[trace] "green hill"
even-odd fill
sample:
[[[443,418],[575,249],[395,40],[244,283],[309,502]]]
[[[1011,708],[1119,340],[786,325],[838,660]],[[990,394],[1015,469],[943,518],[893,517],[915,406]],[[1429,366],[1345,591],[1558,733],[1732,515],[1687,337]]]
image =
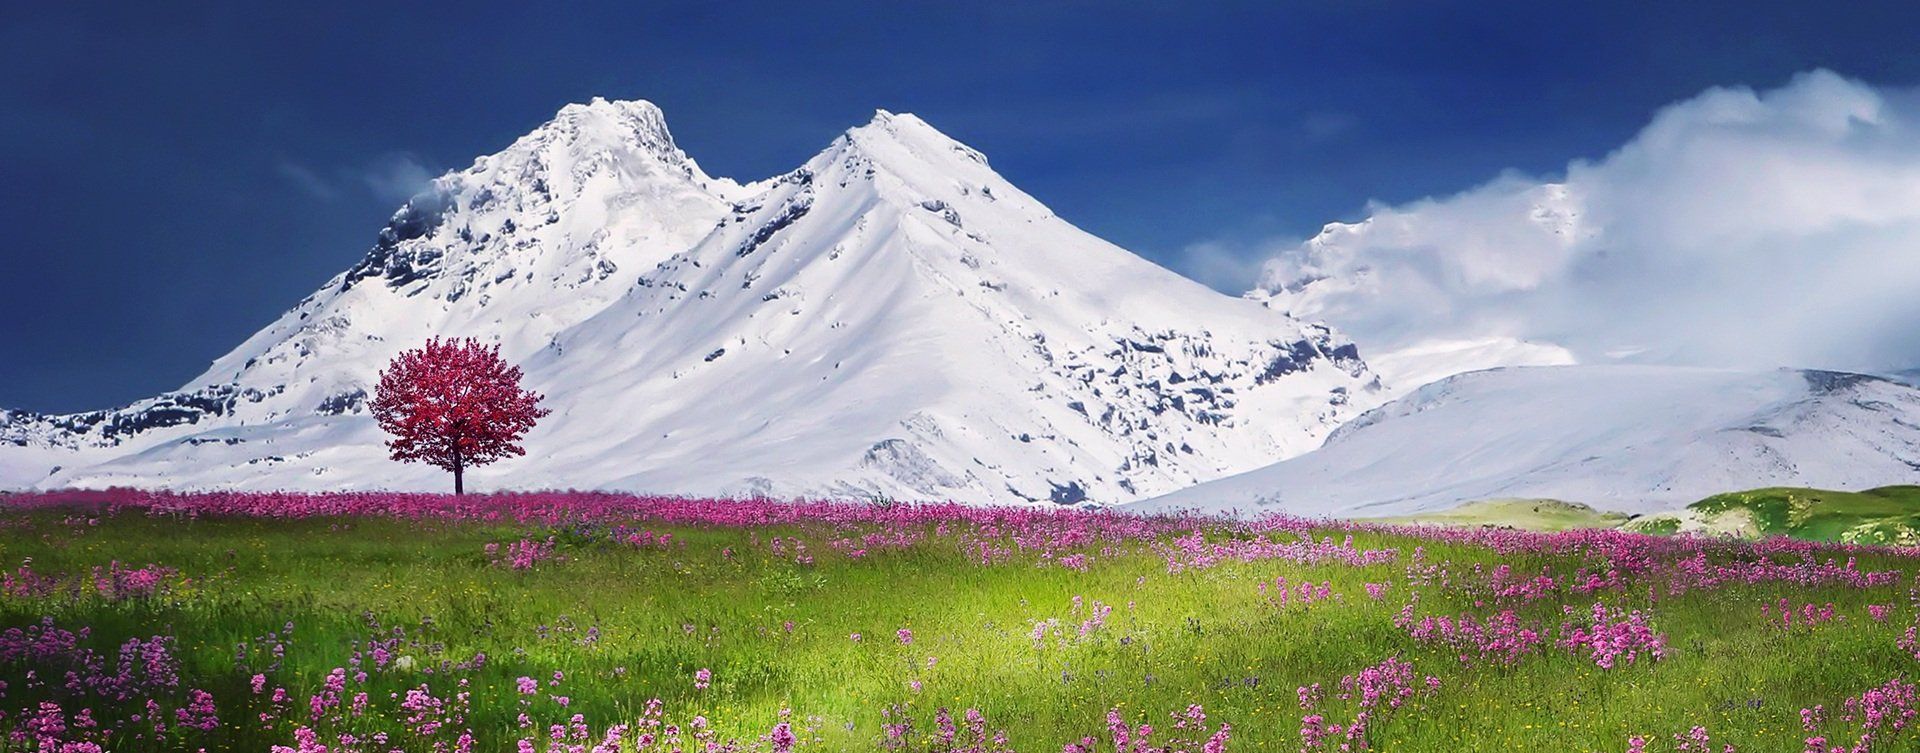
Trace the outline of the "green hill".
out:
[[[1600,511],[1582,504],[1554,500],[1510,499],[1476,501],[1443,511],[1380,520],[1389,523],[1508,527],[1538,531],[1556,531],[1583,528],[1615,528],[1653,534],[1696,533],[1753,539],[1774,535],[1810,540],[1873,544],[1920,545],[1920,486],[1888,486],[1856,492],[1786,487],[1764,488],[1713,495],[1674,512],[1636,516]]]
[[[1629,520],[1630,516],[1620,513],[1602,512],[1583,504],[1547,499],[1494,499],[1470,502],[1446,510],[1409,516],[1382,518],[1378,522],[1473,527],[1506,527],[1537,531],[1557,531],[1585,528],[1617,528]]]
[[[1813,540],[1876,544],[1920,544],[1920,486],[1888,486],[1856,492],[1784,487],[1759,489],[1715,495],[1688,506],[1688,511],[1704,522],[1736,516],[1750,520],[1757,536],[1780,535]]]

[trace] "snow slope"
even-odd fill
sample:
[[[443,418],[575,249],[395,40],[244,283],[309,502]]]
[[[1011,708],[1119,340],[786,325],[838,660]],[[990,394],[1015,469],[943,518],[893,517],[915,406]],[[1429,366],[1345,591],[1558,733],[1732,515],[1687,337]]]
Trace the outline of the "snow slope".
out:
[[[1496,498],[1553,498],[1631,513],[1672,509],[1729,489],[1790,485],[1842,489],[1920,482],[1920,390],[1876,377],[1823,371],[1727,371],[1654,366],[1590,365],[1499,369],[1462,374],[1434,383],[1363,415],[1334,433],[1319,450],[1254,471],[1200,485],[1134,505],[1140,509],[1273,510],[1312,516],[1385,516],[1441,510],[1465,501]]]
[[[586,487],[703,494],[843,495],[978,502],[1121,502],[1249,469],[1310,449],[1338,423],[1381,399],[1379,386],[1351,344],[1329,329],[1208,290],[1075,228],[994,173],[983,156],[912,116],[880,113],[793,172],[749,186],[710,177],[674,146],[658,110],[644,101],[577,104],[503,151],[447,177],[398,212],[365,258],[177,392],[112,412],[0,418],[0,474],[18,486],[153,485],[230,488],[443,488],[438,471],[388,463],[363,403],[377,370],[397,351],[438,333],[497,340],[556,412],[527,438],[529,456],[477,471],[477,487]]]

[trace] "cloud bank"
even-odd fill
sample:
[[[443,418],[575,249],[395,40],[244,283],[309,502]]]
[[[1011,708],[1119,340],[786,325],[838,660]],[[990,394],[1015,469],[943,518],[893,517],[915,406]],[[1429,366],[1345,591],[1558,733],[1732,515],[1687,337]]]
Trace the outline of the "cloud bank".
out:
[[[1408,374],[1526,362],[1622,360],[1746,368],[1789,366],[1885,371],[1920,366],[1920,97],[1910,90],[1880,88],[1817,70],[1770,91],[1720,87],[1662,109],[1630,142],[1596,162],[1572,162],[1558,181],[1507,175],[1457,195],[1373,208],[1364,222],[1331,225],[1313,239],[1288,247],[1265,265],[1257,292],[1274,307],[1326,321],[1349,332],[1370,356],[1405,361],[1440,352],[1450,364],[1406,369]]]

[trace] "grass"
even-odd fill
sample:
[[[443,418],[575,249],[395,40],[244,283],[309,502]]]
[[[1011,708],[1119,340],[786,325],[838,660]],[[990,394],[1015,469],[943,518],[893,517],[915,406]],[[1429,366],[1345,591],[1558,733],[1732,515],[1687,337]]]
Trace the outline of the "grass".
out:
[[[1440,690],[1378,720],[1368,732],[1373,749],[1393,751],[1521,750],[1620,751],[1635,734],[1655,738],[1654,751],[1697,724],[1744,751],[1799,750],[1801,708],[1826,705],[1915,670],[1915,658],[1895,646],[1901,627],[1917,618],[1907,600],[1916,560],[1892,551],[1858,551],[1861,570],[1897,570],[1899,585],[1863,588],[1765,583],[1665,594],[1647,582],[1590,596],[1567,593],[1509,606],[1528,619],[1559,626],[1563,605],[1583,610],[1594,602],[1651,610],[1670,648],[1664,661],[1608,668],[1552,647],[1512,665],[1461,662],[1450,649],[1414,642],[1393,618],[1416,594],[1419,614],[1490,613],[1501,605],[1475,589],[1416,584],[1408,575],[1415,549],[1462,581],[1504,565],[1525,574],[1605,568],[1588,549],[1500,551],[1486,540],[1384,528],[1330,529],[1311,534],[1395,553],[1389,563],[1354,565],[1262,559],[1170,572],[1167,556],[1148,542],[1087,544],[1093,562],[1082,572],[1024,553],[983,566],[958,544],[960,528],[925,527],[914,544],[849,557],[828,542],[871,530],[840,523],[734,527],[633,521],[673,543],[643,548],[615,543],[587,528],[477,521],[344,517],[293,519],[152,516],[43,509],[0,516],[0,565],[73,575],[111,563],[167,565],[180,575],[152,598],[111,599],[89,590],[0,598],[0,628],[40,623],[90,627],[92,643],[109,648],[132,636],[173,635],[182,659],[183,686],[207,689],[220,704],[221,730],[136,744],[125,749],[259,750],[289,744],[309,695],[370,640],[392,639],[411,667],[373,671],[362,685],[382,710],[422,682],[444,697],[462,677],[473,695],[466,719],[484,750],[511,750],[529,710],[538,733],[578,712],[596,730],[641,717],[652,698],[680,725],[701,714],[726,738],[754,745],[788,709],[806,750],[871,750],[884,745],[883,724],[913,719],[913,749],[929,749],[936,708],[975,709],[1019,751],[1055,751],[1086,736],[1105,737],[1108,710],[1167,729],[1171,713],[1202,704],[1211,725],[1231,724],[1231,750],[1292,751],[1300,749],[1298,688],[1318,683],[1332,691],[1342,677],[1394,656],[1441,680]],[[268,704],[248,687],[262,635],[295,624],[282,666],[267,681],[292,691],[295,709],[272,726],[250,723]],[[1835,606],[1841,622],[1785,632],[1759,612],[1780,598]],[[1328,584],[1340,601],[1278,608],[1257,587],[1279,578]],[[491,561],[486,546],[553,538],[556,556],[520,570]],[[1767,525],[1826,532],[1830,524],[1763,500]],[[1511,502],[1554,527],[1589,518],[1589,510]],[[558,671],[566,678],[522,706],[516,678],[549,679]],[[1211,540],[1292,535],[1199,526]],[[1078,635],[1096,601],[1113,607],[1103,626]],[[13,710],[26,683],[0,662],[0,673],[17,691],[0,705]],[[772,541],[804,541],[811,563]],[[1793,557],[1714,549],[1715,558]],[[1886,624],[1868,618],[1867,605],[1892,605]],[[1036,642],[1034,624],[1053,619],[1061,625]],[[489,658],[477,669],[447,669],[478,654]],[[711,668],[712,687],[695,689],[694,673]],[[242,642],[256,647],[246,667],[234,659]],[[1369,598],[1365,584],[1389,584],[1382,599]],[[1882,512],[1869,492],[1856,510]],[[0,720],[0,730],[18,729],[18,715]]]
[[[1553,532],[1580,529],[1604,529],[1617,528],[1632,518],[1627,514],[1600,511],[1583,504],[1547,499],[1497,499],[1470,502],[1442,511],[1411,516],[1384,518],[1380,522],[1406,524],[1426,524],[1467,527],[1504,526],[1533,531]]]
[[[1907,546],[1920,545],[1920,486],[1902,485],[1852,492],[1793,487],[1775,487],[1725,493],[1708,497],[1676,512],[1637,516],[1598,511],[1586,505],[1555,500],[1509,499],[1470,502],[1444,511],[1380,520],[1387,523],[1473,527],[1503,527],[1546,532],[1585,529],[1619,529],[1661,536],[1685,532],[1753,539],[1778,536],[1814,541]]]
[[[1777,535],[1814,540],[1907,545],[1920,543],[1920,486],[1889,486],[1854,492],[1787,487],[1774,487],[1712,496],[1691,505],[1687,509],[1706,521],[1737,514],[1750,518],[1759,535]]]

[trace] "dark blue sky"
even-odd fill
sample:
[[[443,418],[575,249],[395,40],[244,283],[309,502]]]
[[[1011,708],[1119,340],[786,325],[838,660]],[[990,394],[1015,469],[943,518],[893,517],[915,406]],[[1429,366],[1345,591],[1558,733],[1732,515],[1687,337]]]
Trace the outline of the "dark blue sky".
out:
[[[1557,3],[1475,4],[1465,14],[1442,3],[1006,3],[997,8],[913,3],[571,3],[541,10],[528,3],[326,3],[322,12],[276,7],[289,4],[15,4],[0,15],[0,407],[59,411],[106,407],[175,387],[360,256],[420,170],[460,168],[546,120],[562,104],[595,96],[650,99],[663,107],[679,142],[712,173],[752,180],[792,168],[877,107],[914,113],[988,154],[998,170],[1080,226],[1181,271],[1198,272],[1183,250],[1203,240],[1233,245],[1313,231],[1326,221],[1355,218],[1369,198],[1392,202],[1463,189],[1510,169],[1545,174],[1623,143],[1657,107],[1717,84],[1779,85],[1795,72],[1821,66],[1878,84],[1920,84],[1920,57],[1911,53],[1920,12],[1913,3],[1597,3],[1581,10]]]

